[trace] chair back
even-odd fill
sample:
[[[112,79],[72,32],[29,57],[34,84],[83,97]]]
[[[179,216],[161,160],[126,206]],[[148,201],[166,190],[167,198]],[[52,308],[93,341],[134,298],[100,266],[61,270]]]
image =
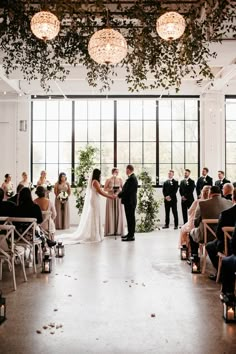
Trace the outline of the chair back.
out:
[[[32,247],[32,242],[36,241],[35,240],[35,233],[37,222],[38,221],[34,218],[29,218],[13,217],[9,217],[7,220],[7,224],[16,226],[15,227],[15,237],[16,235],[15,242],[16,244],[22,242],[27,244]],[[32,241],[28,238],[29,234]]]
[[[210,235],[214,236],[214,238],[217,238],[215,230],[213,226],[217,226],[218,222],[218,219],[203,219],[202,221],[204,229],[204,244],[207,244],[208,240],[208,231]]]
[[[231,233],[233,233],[234,229],[234,227],[230,227],[226,226],[227,227],[222,227],[222,231],[224,232],[224,252],[225,256],[228,256],[228,242],[232,237]]]
[[[12,255],[14,252],[14,246],[15,248],[14,240],[14,236],[15,226],[11,225],[0,225],[0,257],[2,256],[6,258],[6,259],[10,259],[9,251]]]

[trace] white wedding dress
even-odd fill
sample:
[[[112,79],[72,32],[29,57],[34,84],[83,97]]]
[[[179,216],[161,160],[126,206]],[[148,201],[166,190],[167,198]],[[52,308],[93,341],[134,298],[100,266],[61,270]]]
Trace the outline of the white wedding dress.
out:
[[[76,231],[70,234],[59,235],[55,238],[59,241],[60,239],[65,244],[89,243],[100,242],[104,239],[104,233],[102,225],[101,211],[100,200],[100,196],[92,184],[92,174],[89,179],[87,188],[86,192],[84,205],[79,225]]]

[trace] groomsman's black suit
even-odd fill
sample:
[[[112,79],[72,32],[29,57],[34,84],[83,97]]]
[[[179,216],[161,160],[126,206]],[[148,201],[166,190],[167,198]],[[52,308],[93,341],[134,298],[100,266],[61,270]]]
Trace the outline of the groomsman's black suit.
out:
[[[134,237],[135,229],[135,210],[137,203],[137,194],[138,182],[136,177],[134,173],[129,176],[124,185],[121,192],[117,196],[122,199],[121,200],[122,204],[124,204],[125,212],[127,221],[128,233],[127,237],[132,239]]]
[[[178,190],[178,181],[174,179],[169,179],[165,181],[163,185],[163,193],[164,197],[165,197],[169,196],[171,199],[170,201],[164,200],[165,210],[165,226],[168,227],[169,227],[170,217],[169,219],[170,213],[170,208],[172,208],[172,212],[174,217],[174,224],[177,229],[178,225],[178,220],[177,203],[177,199],[176,194]]]
[[[221,192],[222,195],[223,186],[224,184],[229,183],[231,182],[225,178],[224,179],[215,181],[215,186],[218,186],[220,188]]]
[[[190,178],[186,179],[185,179],[180,182],[180,186],[179,190],[181,197],[183,197],[186,199],[182,199],[181,202],[183,219],[184,225],[188,220],[188,214],[187,212],[194,200],[193,191],[194,193],[195,186],[195,182]]]
[[[209,176],[207,175],[206,177],[202,176],[198,178],[196,185],[196,188],[197,196],[200,197],[201,191],[202,190],[204,186],[208,185],[212,186],[213,184],[213,179]]]

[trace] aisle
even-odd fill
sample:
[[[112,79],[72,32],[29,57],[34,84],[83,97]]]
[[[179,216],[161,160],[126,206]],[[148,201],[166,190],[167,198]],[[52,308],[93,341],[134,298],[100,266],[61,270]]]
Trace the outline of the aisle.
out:
[[[48,275],[39,272],[37,276],[29,275],[27,284],[21,283],[21,277],[17,277],[18,288],[16,292],[11,292],[11,276],[7,274],[8,281],[4,280],[0,286],[7,298],[8,321],[0,327],[0,352],[6,354],[10,353],[23,354],[62,354],[95,353],[109,354],[122,353],[126,354],[171,353],[236,353],[236,325],[226,325],[221,318],[222,308],[219,299],[219,285],[209,280],[206,275],[192,275],[187,264],[179,260],[179,253],[177,249],[178,232],[170,229],[149,234],[137,234],[136,242],[122,243],[120,239],[106,238],[102,244],[66,246],[66,256],[62,259],[55,259],[52,273]],[[51,323],[63,326],[60,328],[42,329],[42,327]],[[40,329],[40,335],[35,331]],[[3,276],[6,280],[6,271]]]

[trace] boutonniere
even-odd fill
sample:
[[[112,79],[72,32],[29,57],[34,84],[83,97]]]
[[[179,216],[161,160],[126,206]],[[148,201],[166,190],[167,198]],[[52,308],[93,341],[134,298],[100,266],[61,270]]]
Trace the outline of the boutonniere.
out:
[[[187,180],[186,183],[187,187],[189,184],[189,182]]]
[[[173,183],[174,182],[170,181],[170,185],[173,185]]]

